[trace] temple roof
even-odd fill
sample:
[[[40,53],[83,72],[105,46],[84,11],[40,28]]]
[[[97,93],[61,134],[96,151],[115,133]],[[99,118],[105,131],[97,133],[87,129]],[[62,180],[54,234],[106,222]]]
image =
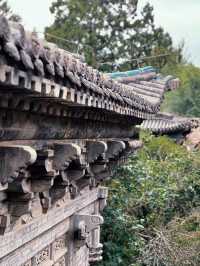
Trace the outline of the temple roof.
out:
[[[118,114],[146,119],[152,117],[159,112],[165,91],[169,89],[172,82],[176,88],[179,82],[171,77],[164,77],[158,76],[152,67],[147,67],[143,69],[129,71],[127,75],[116,74],[106,75],[89,66],[78,56],[61,49],[55,44],[39,39],[35,33],[26,32],[21,24],[8,21],[5,17],[1,16],[0,19],[0,70],[1,74],[0,79],[1,87],[18,90],[37,96],[48,100],[53,98],[65,105],[80,105],[86,107],[104,109]]]
[[[143,99],[145,103],[153,106],[156,114],[160,109],[160,107],[164,99],[164,95],[166,91],[173,90],[177,89],[180,84],[180,80],[171,76],[164,76],[156,73],[156,69],[151,66],[144,67],[134,70],[124,72],[120,72],[108,73],[107,76],[108,77],[121,84],[125,84],[128,88],[134,95]]]

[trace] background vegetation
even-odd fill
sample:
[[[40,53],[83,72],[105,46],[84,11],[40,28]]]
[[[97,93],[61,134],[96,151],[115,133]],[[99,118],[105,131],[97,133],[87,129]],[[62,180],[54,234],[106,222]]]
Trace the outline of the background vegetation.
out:
[[[191,64],[187,63],[183,63],[181,64],[174,64],[176,65],[169,64],[165,66],[161,71],[165,74],[170,73],[180,78],[181,82],[181,85],[179,89],[173,92],[169,93],[164,103],[163,108],[164,111],[173,112],[184,115],[189,116],[193,116],[200,117],[200,69]]]
[[[49,10],[55,15],[55,20],[52,26],[46,28],[46,33],[64,38],[74,43],[62,42],[47,34],[48,39],[58,43],[62,46],[75,52],[79,47],[79,52],[83,52],[86,57],[87,62],[95,67],[99,67],[104,70],[110,71],[120,62],[120,69],[129,69],[137,66],[137,62],[132,59],[164,53],[173,55],[166,60],[166,58],[159,58],[154,63],[159,66],[165,65],[167,60],[181,60],[181,50],[174,48],[170,35],[164,31],[163,27],[157,27],[154,21],[153,8],[148,2],[141,11],[137,10],[137,6],[138,0],[116,0],[112,1],[98,0],[90,0],[86,2],[85,0],[55,0]],[[112,63],[101,65],[99,63],[108,61]]]
[[[104,212],[105,222],[103,229],[102,241],[104,244],[104,260],[98,266],[111,266],[168,265],[172,266],[179,265],[200,265],[200,214],[199,210],[200,204],[200,152],[188,153],[185,148],[178,145],[166,137],[160,137],[156,138],[149,135],[142,136],[145,144],[143,149],[135,156],[130,159],[128,164],[120,168],[116,173],[115,179],[109,182],[110,192],[108,206]]]

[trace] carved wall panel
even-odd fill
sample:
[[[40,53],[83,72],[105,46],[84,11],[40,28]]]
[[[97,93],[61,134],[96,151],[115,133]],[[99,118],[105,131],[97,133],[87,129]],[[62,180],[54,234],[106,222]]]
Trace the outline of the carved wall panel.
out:
[[[21,266],[47,266],[54,265],[61,266],[59,265],[66,266],[67,264],[67,259],[66,261],[67,253],[67,234],[64,234],[64,235],[58,238],[53,242],[49,245],[44,248],[40,251],[33,257],[27,262]]]
[[[0,236],[0,266],[9,266],[13,265],[18,266],[36,266],[59,265],[72,266],[83,265],[88,266],[88,263],[93,251],[95,251],[95,257],[99,250],[100,254],[103,246],[97,251],[95,243],[99,242],[99,230],[97,234],[93,234],[95,228],[99,229],[99,226],[103,221],[100,215],[100,202],[104,201],[107,193],[105,188],[97,188],[90,191],[90,194],[86,193],[69,202],[59,207],[55,207],[48,212],[34,219],[29,223],[19,227],[18,231],[12,231]],[[77,239],[76,228],[80,221],[81,236],[83,236],[82,240]],[[92,234],[94,236],[90,246],[88,244]]]
[[[45,247],[43,250],[42,250],[34,257],[33,257],[32,261],[32,265],[35,266],[41,266],[47,264],[47,265],[49,264],[50,266],[51,262],[51,251],[50,246]]]

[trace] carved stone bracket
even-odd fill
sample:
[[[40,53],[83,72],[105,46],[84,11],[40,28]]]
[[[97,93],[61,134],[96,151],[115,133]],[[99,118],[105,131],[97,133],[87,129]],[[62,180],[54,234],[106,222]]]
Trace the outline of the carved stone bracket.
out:
[[[37,157],[36,151],[32,148],[28,146],[12,145],[0,145],[0,183],[4,185],[7,183],[10,183],[17,179],[20,173],[20,171],[22,171],[32,164],[36,161]]]
[[[37,152],[38,156],[37,160],[34,165],[32,165],[30,170],[31,172],[31,191],[36,193],[41,192],[47,191],[52,187],[56,173],[55,169],[53,167],[53,161],[54,151],[52,150],[46,149],[48,150],[41,150]]]
[[[119,155],[123,150],[125,150],[126,147],[125,142],[121,141],[108,141],[108,149],[106,154],[106,158],[109,159],[113,159]]]
[[[86,243],[90,233],[95,229],[98,229],[101,224],[103,224],[104,221],[102,216],[98,215],[82,215],[76,214],[74,217],[74,229],[75,229],[74,233],[74,237],[81,245],[85,243]]]
[[[121,141],[117,141],[113,140],[114,141],[108,141],[106,144],[104,151],[105,156],[100,159],[102,160],[98,160],[91,164],[90,167],[91,172],[95,178],[96,179],[100,181],[100,180],[104,180],[111,176],[112,174],[111,160],[112,162],[113,160],[113,164],[117,164],[117,161],[121,153],[125,150],[126,146],[125,142]]]
[[[75,185],[76,181],[80,180],[83,176],[84,177],[87,165],[86,161],[85,160],[85,155],[80,146],[76,144],[68,143],[64,143],[66,144],[55,144],[54,147],[54,160],[53,164],[55,169],[58,170],[64,183],[67,185],[71,184],[72,186]]]
[[[142,141],[136,140],[129,140],[131,141],[127,141],[126,153],[127,152],[129,154],[134,152],[141,148],[143,144]]]
[[[102,181],[110,178],[113,174],[115,168],[126,160],[127,156],[141,146],[141,142],[132,140],[106,140],[102,141],[94,140],[77,140],[73,142],[64,140],[60,141],[46,141],[38,143],[26,140],[28,141],[15,141],[13,145],[7,145],[7,142],[2,142],[0,146],[0,166],[2,170],[0,174],[0,194],[5,192],[6,198],[0,201],[1,208],[0,213],[0,230],[2,233],[18,226],[28,223],[33,219],[45,213],[51,208],[58,207],[70,200],[83,193],[88,193]],[[79,215],[76,219],[76,233],[78,246],[87,241],[88,235],[99,230],[99,224],[102,223],[101,218],[98,214],[106,207],[107,189],[100,187],[98,198],[98,210],[97,215],[90,216],[84,215]],[[91,254],[91,260],[95,260],[100,257],[100,251],[96,245],[97,250],[92,249]],[[96,230],[93,222],[96,218],[97,229]]]
[[[54,147],[54,158],[53,165],[56,170],[66,170],[66,169],[69,165],[71,161],[76,160],[81,157],[81,147],[75,144],[69,143],[64,144],[64,143],[62,144],[55,144]]]
[[[88,163],[91,163],[95,161],[99,158],[100,155],[103,160],[105,157],[105,153],[107,150],[107,146],[106,142],[102,141],[88,141],[87,144],[87,153]]]

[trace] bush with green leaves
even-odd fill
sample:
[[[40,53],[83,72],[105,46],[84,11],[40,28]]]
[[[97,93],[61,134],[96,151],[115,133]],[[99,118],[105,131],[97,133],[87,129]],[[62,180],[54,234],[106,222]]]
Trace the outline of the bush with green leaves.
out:
[[[145,253],[153,239],[157,237],[157,231],[166,227],[176,218],[184,219],[192,210],[200,205],[200,152],[190,153],[183,147],[178,145],[166,137],[155,137],[144,134],[143,138],[144,146],[140,152],[129,160],[128,164],[117,170],[114,178],[108,183],[110,189],[108,205],[104,212],[105,222],[102,232],[102,242],[104,245],[104,258],[102,262],[97,265],[102,266],[127,266],[154,265],[151,259],[148,263],[142,258],[145,258]],[[159,265],[172,265],[166,264],[165,260],[161,258]]]
[[[162,69],[163,74],[167,75],[169,73],[181,79],[181,85],[179,89],[175,91],[169,92],[163,105],[163,110],[168,112],[172,112],[184,115],[191,116],[195,116],[200,117],[200,89],[199,91],[200,85],[200,68],[196,67],[191,64],[175,64],[173,65],[169,64]]]

